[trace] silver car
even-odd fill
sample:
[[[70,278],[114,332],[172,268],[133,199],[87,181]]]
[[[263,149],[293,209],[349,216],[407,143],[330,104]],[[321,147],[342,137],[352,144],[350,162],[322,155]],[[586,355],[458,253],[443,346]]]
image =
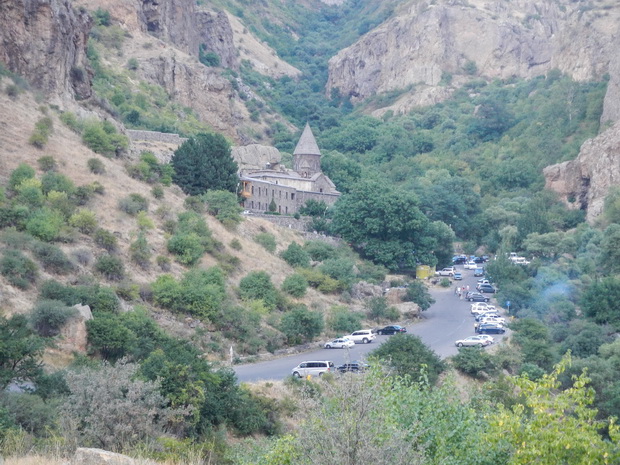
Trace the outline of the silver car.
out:
[[[489,340],[480,336],[468,336],[470,337],[456,341],[455,344],[458,347],[484,347],[492,343]]]

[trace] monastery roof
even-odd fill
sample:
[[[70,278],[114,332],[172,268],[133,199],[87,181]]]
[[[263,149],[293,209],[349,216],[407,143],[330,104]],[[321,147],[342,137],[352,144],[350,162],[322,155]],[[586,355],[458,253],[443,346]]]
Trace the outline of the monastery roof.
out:
[[[304,130],[297,144],[293,153],[295,155],[321,155],[320,151],[313,134],[308,123],[307,122]]]

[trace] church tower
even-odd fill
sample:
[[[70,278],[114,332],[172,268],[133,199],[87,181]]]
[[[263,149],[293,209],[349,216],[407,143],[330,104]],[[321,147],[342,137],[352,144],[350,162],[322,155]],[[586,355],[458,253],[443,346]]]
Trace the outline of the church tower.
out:
[[[317,173],[321,173],[320,160],[321,155],[318,146],[308,123],[307,123],[294,151],[293,170],[299,174],[302,178],[310,178]]]

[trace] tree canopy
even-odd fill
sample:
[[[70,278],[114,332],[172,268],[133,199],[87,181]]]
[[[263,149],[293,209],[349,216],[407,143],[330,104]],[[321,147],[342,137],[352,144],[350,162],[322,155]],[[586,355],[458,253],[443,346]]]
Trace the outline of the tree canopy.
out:
[[[227,140],[221,134],[207,134],[203,133],[189,139],[176,150],[171,162],[175,171],[173,178],[174,182],[180,186],[187,195],[199,195],[204,193],[208,190],[222,190],[235,192],[238,182],[238,167],[231,155],[231,147]]]

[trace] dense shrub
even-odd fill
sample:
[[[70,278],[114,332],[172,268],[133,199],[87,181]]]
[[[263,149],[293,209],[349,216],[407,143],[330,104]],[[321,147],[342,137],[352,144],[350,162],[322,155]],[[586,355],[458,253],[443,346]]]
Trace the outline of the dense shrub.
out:
[[[43,156],[38,159],[37,162],[41,171],[45,172],[49,172],[56,171],[58,167],[58,165],[55,159],[51,156]]]
[[[239,240],[235,238],[229,244],[232,249],[238,251],[242,250],[242,246]]]
[[[354,312],[345,307],[334,307],[328,320],[328,327],[339,333],[351,333],[361,328],[361,323],[363,319],[363,314]]]
[[[298,298],[302,297],[306,294],[308,283],[306,279],[302,275],[298,274],[293,274],[286,277],[282,285],[282,290],[292,296]]]
[[[396,308],[388,306],[387,299],[384,297],[373,297],[365,301],[364,306],[366,310],[368,318],[375,321],[385,320],[392,321],[399,320],[400,314]]]
[[[484,349],[475,347],[463,347],[459,349],[459,353],[452,358],[452,362],[455,368],[465,374],[477,378],[490,375],[495,371],[495,367],[493,359]]]
[[[310,256],[314,261],[323,261],[332,258],[336,255],[336,248],[330,244],[320,241],[307,241],[304,246],[304,249]]]
[[[74,193],[76,188],[73,182],[66,176],[62,174],[54,172],[48,172],[43,175],[41,179],[41,187],[44,194],[48,194],[53,191],[60,192],[64,192],[70,195]]]
[[[199,261],[206,251],[201,237],[194,233],[190,233],[186,234],[177,234],[173,236],[168,240],[167,245],[168,251],[174,254],[179,262],[186,265],[193,265]]]
[[[37,267],[35,263],[18,250],[5,250],[2,257],[0,260],[0,272],[7,280],[11,284],[22,289],[28,289],[36,280],[38,273]]]
[[[32,178],[23,181],[17,188],[18,194],[16,200],[20,203],[32,208],[41,207],[45,201],[45,197],[41,188],[41,183],[38,179]]]
[[[74,270],[74,265],[71,261],[61,249],[54,245],[37,241],[32,244],[32,251],[34,255],[40,262],[43,267],[46,271],[62,274],[68,273]]]
[[[47,144],[49,137],[53,130],[53,120],[49,117],[46,116],[41,118],[35,123],[35,127],[29,139],[29,143],[34,146],[40,149],[44,147]]]
[[[298,273],[302,275],[308,282],[311,287],[315,288],[321,292],[327,294],[342,290],[342,283],[336,280],[316,269],[299,269]]]
[[[61,214],[54,210],[45,207],[36,211],[31,215],[26,224],[26,230],[35,237],[47,242],[55,240],[59,236],[61,229],[64,224],[64,220]]]
[[[94,240],[96,244],[109,252],[112,252],[116,250],[118,245],[118,240],[114,234],[104,229],[100,228],[94,231]]]
[[[35,437],[43,437],[56,426],[58,413],[56,401],[46,402],[40,395],[31,393],[5,393],[0,398],[0,411],[3,407],[13,424]],[[2,432],[0,432],[0,437],[2,436]]]
[[[242,209],[239,205],[236,194],[228,191],[218,190],[210,190],[204,195],[204,199],[207,205],[207,212],[215,217],[226,227],[232,228],[239,224],[242,220],[241,214]]]
[[[271,253],[274,253],[276,249],[276,242],[275,238],[272,234],[266,233],[260,233],[254,236],[254,241],[262,246]]]
[[[141,195],[136,193],[133,193],[126,197],[125,197],[119,201],[119,209],[133,216],[138,214],[139,212],[148,210],[149,203],[147,199]]]
[[[284,315],[281,320],[280,329],[286,336],[289,344],[299,344],[305,342],[310,341],[317,336],[323,331],[324,325],[323,315],[321,313],[309,311],[304,305],[300,305]]]
[[[408,301],[416,303],[420,308],[423,311],[427,310],[435,301],[433,297],[430,294],[426,285],[422,282],[417,280],[409,283],[406,293],[403,299],[404,301]]]
[[[96,158],[91,158],[87,160],[87,165],[90,171],[94,174],[104,174],[106,170],[105,171],[105,166],[103,162],[100,160]]]
[[[296,242],[292,242],[286,249],[280,253],[281,258],[285,260],[290,266],[295,267],[308,267],[310,264],[310,257],[308,253],[298,244]]]
[[[371,352],[371,356],[375,357],[393,369],[395,374],[402,376],[406,375],[411,377],[411,381],[418,381],[425,375],[433,386],[439,375],[444,369],[444,365],[440,358],[435,352],[425,345],[418,336],[398,334],[393,336],[378,348]]]
[[[277,290],[274,286],[269,275],[264,271],[253,271],[241,279],[239,286],[239,294],[242,299],[247,300],[255,300],[260,299],[264,302],[266,307],[272,310],[276,308],[279,299]]]
[[[107,156],[112,156],[128,147],[128,139],[121,134],[118,134],[112,123],[93,120],[85,123],[82,133],[82,141],[92,150],[97,153]]]
[[[98,223],[95,213],[89,210],[85,209],[80,209],[70,217],[69,222],[70,225],[78,229],[81,233],[89,235],[93,233],[97,229]]]
[[[114,281],[119,281],[124,278],[125,274],[124,266],[122,260],[118,257],[112,255],[106,254],[108,255],[103,255],[97,259],[94,266],[95,270],[100,273],[109,280]]]
[[[79,133],[82,131],[83,127],[82,123],[78,119],[74,113],[65,111],[59,117],[60,120],[75,133]]]
[[[144,269],[147,269],[150,265],[150,260],[152,253],[147,241],[146,236],[141,231],[135,241],[130,244],[130,252],[131,260],[137,264]]]
[[[25,163],[21,163],[16,169],[11,172],[8,186],[10,190],[15,191],[17,190],[18,186],[20,186],[24,180],[34,178],[36,173],[34,169],[29,165]]]
[[[62,327],[72,316],[76,314],[77,310],[66,305],[64,302],[56,300],[43,300],[36,303],[30,317],[32,325],[41,336],[49,337],[58,335]]]

